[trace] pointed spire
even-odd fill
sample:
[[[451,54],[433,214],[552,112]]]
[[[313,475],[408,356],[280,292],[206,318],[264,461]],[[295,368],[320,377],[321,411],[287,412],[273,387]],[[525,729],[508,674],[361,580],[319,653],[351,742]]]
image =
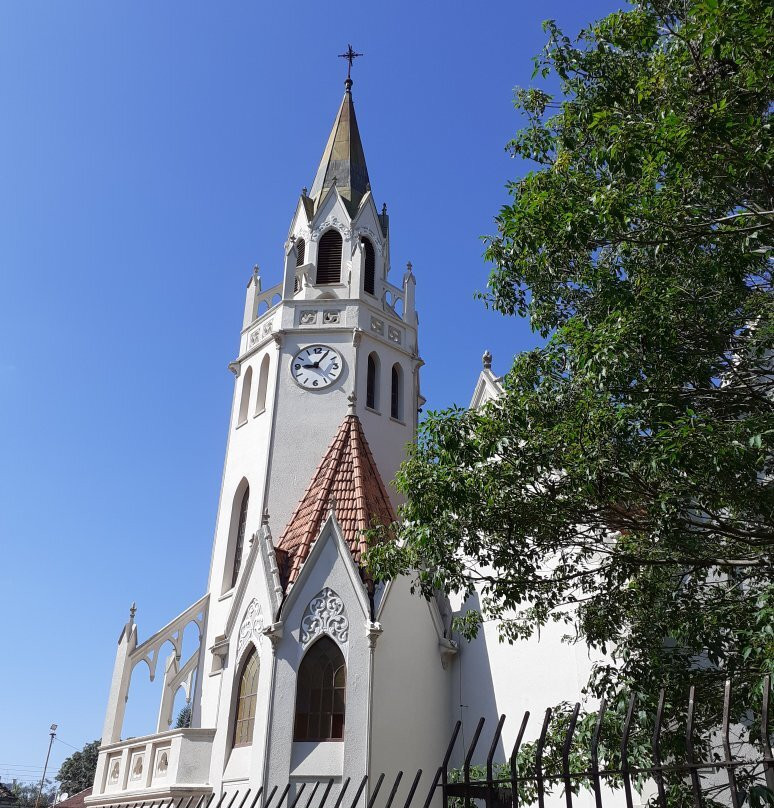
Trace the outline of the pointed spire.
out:
[[[345,82],[345,93],[324,151],[310,194],[318,207],[327,189],[335,184],[341,196],[350,203],[350,210],[354,213],[363,197],[370,188],[368,173],[351,94],[352,79],[348,78]]]

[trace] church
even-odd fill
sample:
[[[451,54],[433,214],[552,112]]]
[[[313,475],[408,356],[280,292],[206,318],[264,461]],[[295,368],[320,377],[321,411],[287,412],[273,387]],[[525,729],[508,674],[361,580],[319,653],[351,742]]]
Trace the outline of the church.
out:
[[[399,501],[389,485],[415,435],[422,398],[414,271],[410,263],[396,282],[391,281],[390,216],[374,199],[349,78],[310,190],[303,189],[290,221],[281,283],[264,290],[257,267],[247,284],[237,357],[228,365],[234,376],[234,392],[207,590],[203,597],[146,639],[139,639],[134,606],[119,638],[91,804],[103,806],[183,798],[201,799],[277,785],[297,790],[302,784],[324,780],[357,782],[374,772],[436,771],[458,718],[469,734],[480,716],[513,715],[576,696],[590,666],[584,650],[561,645],[558,634],[515,646],[499,644],[495,625],[488,624],[471,644],[454,637],[451,618],[466,606],[440,596],[428,602],[412,592],[408,577],[377,585],[361,564],[367,527],[395,520]],[[123,737],[124,714],[133,677],[149,675],[162,681],[156,733],[140,737]],[[470,406],[480,406],[501,391],[487,353]],[[182,691],[190,708],[190,725],[175,728],[175,697]],[[189,654],[181,640],[192,625],[199,640]],[[505,749],[516,729],[513,721],[502,735]]]

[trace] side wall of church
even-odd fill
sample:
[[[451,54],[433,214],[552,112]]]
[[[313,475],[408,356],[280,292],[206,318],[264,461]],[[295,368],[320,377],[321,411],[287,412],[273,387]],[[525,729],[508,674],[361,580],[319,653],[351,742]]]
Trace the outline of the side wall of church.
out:
[[[451,696],[452,670],[443,668],[436,628],[431,613],[432,605],[410,591],[410,580],[403,576],[392,582],[379,618],[383,631],[377,641],[374,660],[371,763],[372,777],[383,771],[390,776],[401,770],[411,775],[420,767],[427,774],[434,773],[442,759],[450,735],[449,704]]]

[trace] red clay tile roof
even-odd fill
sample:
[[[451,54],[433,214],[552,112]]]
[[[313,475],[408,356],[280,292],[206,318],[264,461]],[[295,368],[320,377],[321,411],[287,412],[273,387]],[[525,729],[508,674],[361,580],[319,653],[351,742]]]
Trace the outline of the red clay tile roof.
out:
[[[355,415],[347,415],[319,465],[306,491],[277,543],[277,550],[288,554],[286,586],[293,583],[319,534],[331,504],[335,499],[335,515],[355,562],[359,563],[367,543],[361,532],[375,523],[388,524],[396,520],[395,513],[365,437],[359,418]]]

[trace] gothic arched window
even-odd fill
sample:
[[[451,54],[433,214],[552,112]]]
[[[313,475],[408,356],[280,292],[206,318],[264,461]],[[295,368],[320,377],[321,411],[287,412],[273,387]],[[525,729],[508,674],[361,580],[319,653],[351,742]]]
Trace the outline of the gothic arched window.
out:
[[[255,719],[258,687],[259,661],[257,650],[253,647],[243,664],[239,681],[234,721],[233,747],[250,745],[252,742]]]
[[[267,353],[261,362],[259,374],[257,395],[256,408],[256,415],[265,411],[268,382],[270,358]]]
[[[298,238],[295,243],[296,249],[296,267],[300,267],[304,264],[305,258],[305,240],[302,238]]]
[[[369,239],[363,237],[362,242],[365,254],[364,259],[364,290],[368,293],[375,294],[375,270],[376,264],[374,247]]]
[[[402,419],[403,383],[403,372],[400,365],[397,363],[393,365],[391,373],[391,417],[400,420]]]
[[[298,674],[295,715],[294,741],[343,740],[346,696],[346,666],[342,652],[333,640],[324,635],[315,642],[303,658]]]
[[[237,426],[246,422],[248,412],[252,375],[252,368],[248,368],[245,373],[242,385],[240,404]]]
[[[241,501],[234,547],[234,554],[232,571],[231,586],[233,588],[237,581],[243,555],[247,513],[249,501],[249,484],[245,489]]]
[[[316,284],[334,284],[340,282],[341,272],[342,248],[343,244],[341,235],[336,229],[329,229],[322,237],[319,242],[318,251]]]
[[[367,362],[366,393],[366,406],[374,410],[378,409],[379,385],[379,359],[377,353],[370,353]]]

